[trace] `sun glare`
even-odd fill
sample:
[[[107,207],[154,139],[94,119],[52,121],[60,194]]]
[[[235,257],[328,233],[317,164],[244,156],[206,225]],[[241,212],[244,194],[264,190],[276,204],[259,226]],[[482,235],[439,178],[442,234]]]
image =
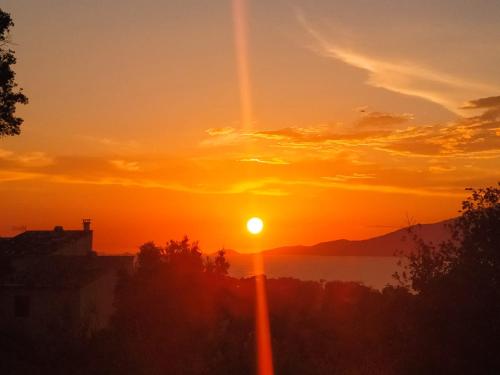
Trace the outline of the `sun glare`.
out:
[[[247,230],[252,234],[259,234],[262,230],[264,226],[263,222],[260,218],[256,217],[253,217],[247,221]]]

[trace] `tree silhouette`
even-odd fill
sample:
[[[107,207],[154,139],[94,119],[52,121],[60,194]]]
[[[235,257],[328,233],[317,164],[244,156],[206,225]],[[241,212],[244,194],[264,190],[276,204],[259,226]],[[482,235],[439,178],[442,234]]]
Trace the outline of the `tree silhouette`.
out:
[[[16,62],[13,50],[9,48],[9,33],[14,24],[9,13],[7,13],[0,9],[0,137],[16,135],[20,134],[20,127],[23,122],[23,119],[15,115],[17,104],[28,104],[28,98],[23,94],[22,89],[17,90],[17,84],[15,81],[15,73],[12,67]]]
[[[423,292],[434,287],[438,284],[447,284],[452,282],[457,285],[468,286],[474,285],[495,290],[499,290],[500,282],[500,182],[498,187],[490,187],[478,189],[466,189],[472,193],[462,204],[461,215],[449,226],[452,233],[451,239],[437,245],[427,243],[415,235],[416,251],[407,254],[407,263],[404,273],[395,275],[397,279],[417,292]]]
[[[214,261],[214,272],[219,275],[227,275],[230,265],[228,261],[226,260],[225,255],[225,251],[226,250],[222,249],[218,251]]]
[[[452,239],[436,246],[417,239],[416,251],[409,255],[405,273],[399,278],[416,293],[415,300],[414,322],[418,326],[415,352],[426,353],[426,360],[420,363],[422,373],[471,373],[484,374],[500,372],[499,346],[500,340],[500,187],[489,187],[481,189],[468,189],[471,193],[470,197],[463,202],[461,214],[451,225]]]

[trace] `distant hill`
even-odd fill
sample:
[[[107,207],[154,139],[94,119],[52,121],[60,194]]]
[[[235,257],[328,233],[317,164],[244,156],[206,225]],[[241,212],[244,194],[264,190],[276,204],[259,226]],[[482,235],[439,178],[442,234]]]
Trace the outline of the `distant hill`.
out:
[[[330,256],[393,256],[396,250],[411,250],[414,246],[412,239],[408,232],[408,228],[404,228],[379,236],[363,240],[349,240],[343,239],[331,241],[323,242],[310,246],[287,246],[264,250],[263,252],[265,256],[285,255],[307,255]],[[438,243],[450,237],[450,233],[447,227],[452,221],[452,219],[435,223],[415,225],[411,227],[413,231],[427,242]]]

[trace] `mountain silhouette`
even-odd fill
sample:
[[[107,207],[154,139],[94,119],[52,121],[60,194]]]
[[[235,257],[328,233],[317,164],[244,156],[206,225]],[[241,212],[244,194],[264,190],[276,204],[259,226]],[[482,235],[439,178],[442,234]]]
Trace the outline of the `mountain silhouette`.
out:
[[[330,256],[394,256],[396,251],[404,251],[411,250],[414,245],[412,235],[409,230],[427,242],[431,242],[436,244],[450,238],[450,232],[447,226],[454,220],[452,219],[430,224],[420,224],[407,227],[379,236],[362,240],[352,240],[342,239],[324,242],[309,246],[300,245],[296,246],[287,246],[264,250],[264,256],[285,255],[307,255]]]
[[[406,227],[372,238],[361,240],[351,240],[343,239],[321,242],[311,246],[301,245],[292,245],[263,250],[262,253],[266,256],[299,255],[303,256],[307,255],[324,256],[394,256],[396,251],[408,251],[414,248],[413,234],[417,235],[426,242],[437,244],[450,238],[451,234],[448,227],[452,223],[454,219],[450,219],[442,221],[428,224],[419,224]],[[233,249],[225,249],[226,255],[229,259],[250,254],[241,253]]]

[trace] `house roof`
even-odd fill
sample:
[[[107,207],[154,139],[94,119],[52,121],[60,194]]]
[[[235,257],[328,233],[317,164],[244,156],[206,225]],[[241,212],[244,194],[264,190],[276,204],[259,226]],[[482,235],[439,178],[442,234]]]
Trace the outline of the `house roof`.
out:
[[[10,256],[39,255],[48,255],[56,252],[62,248],[80,239],[88,237],[93,232],[81,230],[64,230],[60,227],[57,227],[53,230],[44,230],[26,231],[14,237],[8,238],[0,238],[0,254]]]

